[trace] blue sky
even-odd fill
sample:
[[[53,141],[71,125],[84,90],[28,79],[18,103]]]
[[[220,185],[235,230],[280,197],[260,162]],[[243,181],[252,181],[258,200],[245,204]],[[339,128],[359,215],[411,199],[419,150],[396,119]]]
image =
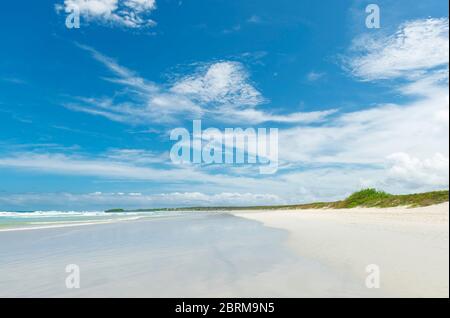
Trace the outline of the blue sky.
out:
[[[330,1],[326,4],[315,1],[123,0],[83,0],[33,1],[5,1],[0,16],[1,51],[0,57],[0,210],[61,209],[101,209],[119,206],[134,207],[246,204],[275,204],[337,199],[363,187],[372,186],[399,193],[448,188],[448,2],[441,0],[425,1],[412,4],[408,1],[376,1],[381,11],[381,29],[368,29],[365,24],[367,5],[374,1]],[[175,127],[191,128],[193,119],[202,119],[204,127],[277,127],[280,133],[280,169],[275,175],[261,176],[255,166],[174,166],[167,155],[172,145],[168,133]],[[80,6],[80,29],[67,29],[65,8]]]

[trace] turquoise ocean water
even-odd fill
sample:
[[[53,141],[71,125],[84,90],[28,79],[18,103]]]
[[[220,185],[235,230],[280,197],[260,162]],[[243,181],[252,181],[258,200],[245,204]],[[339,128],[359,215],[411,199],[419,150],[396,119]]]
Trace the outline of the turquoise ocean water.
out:
[[[175,213],[159,212],[140,212],[118,213],[106,213],[102,211],[45,211],[23,212],[0,212],[0,231],[32,228],[74,226],[86,224],[110,223],[114,222],[135,220],[145,218],[175,216],[180,214],[179,212]]]

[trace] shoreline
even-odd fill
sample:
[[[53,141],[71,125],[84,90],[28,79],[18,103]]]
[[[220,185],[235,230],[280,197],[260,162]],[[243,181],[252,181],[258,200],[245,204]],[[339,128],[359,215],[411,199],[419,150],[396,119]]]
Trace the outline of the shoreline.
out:
[[[188,213],[173,217],[157,217],[82,226],[54,227],[38,230],[0,232],[0,239],[10,243],[0,245],[2,260],[0,264],[0,296],[51,297],[286,297],[448,297],[449,235],[448,221],[449,205],[444,204],[424,208],[360,209],[338,210],[254,211],[203,213]],[[82,289],[68,290],[64,286],[66,264],[79,264],[82,272]],[[381,276],[381,289],[368,289],[365,285],[368,264],[379,264]]]
[[[0,240],[7,240],[10,244],[0,244],[0,253],[2,257],[0,264],[0,297],[198,297],[237,297],[289,295],[297,292],[278,284],[271,286],[280,277],[278,272],[272,273],[278,267],[289,268],[299,260],[281,244],[287,238],[285,231],[269,229],[256,222],[223,213],[218,214],[204,213],[171,218],[158,218],[71,228],[55,228],[36,231],[17,231],[0,233]],[[68,264],[75,264],[80,266],[81,289],[66,289],[64,283],[67,276],[65,269]]]
[[[116,215],[112,218],[84,219],[76,220],[72,218],[71,220],[64,220],[64,217],[61,217],[66,212],[60,212],[60,217],[58,220],[49,221],[37,218],[33,221],[29,219],[25,221],[16,220],[16,223],[8,224],[0,224],[0,232],[8,232],[23,231],[38,230],[58,228],[66,228],[87,226],[112,224],[116,223],[136,221],[147,219],[155,219],[176,217],[181,215],[177,213],[173,214],[168,213],[167,215],[162,214],[156,215],[152,214],[128,215],[125,214],[120,216]]]

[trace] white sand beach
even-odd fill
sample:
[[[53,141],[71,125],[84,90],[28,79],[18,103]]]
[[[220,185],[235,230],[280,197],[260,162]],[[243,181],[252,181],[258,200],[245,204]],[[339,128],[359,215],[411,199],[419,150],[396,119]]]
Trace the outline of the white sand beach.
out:
[[[420,208],[389,208],[385,209],[367,208],[332,210],[261,211],[236,213],[237,216],[259,221],[267,226],[289,231],[288,246],[307,259],[314,260],[338,270],[343,276],[356,277],[363,282],[367,278],[366,265],[377,264],[380,270],[380,292],[382,296],[397,297],[449,297],[449,203],[438,205]]]
[[[0,297],[436,297],[448,297],[449,289],[449,207],[449,203],[425,208],[278,211],[190,213],[169,217],[148,218],[109,223],[0,232]],[[80,269],[80,288],[68,289],[64,283],[68,275],[65,270],[68,264],[77,264]],[[366,267],[371,263],[380,267],[380,289],[366,288]]]

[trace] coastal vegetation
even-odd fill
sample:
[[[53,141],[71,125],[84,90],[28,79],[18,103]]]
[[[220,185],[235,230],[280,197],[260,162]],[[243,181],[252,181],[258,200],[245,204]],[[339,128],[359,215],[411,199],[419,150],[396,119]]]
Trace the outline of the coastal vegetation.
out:
[[[306,209],[338,209],[362,207],[370,207],[383,208],[403,206],[412,207],[423,207],[443,203],[449,201],[449,191],[447,190],[422,193],[402,195],[394,195],[371,188],[359,191],[352,194],[345,199],[340,201],[330,202],[319,202],[306,204],[290,205],[268,206],[239,206],[217,207],[194,207],[172,208],[162,208],[140,209],[135,210],[115,209],[107,210],[106,213],[137,212],[152,212],[175,211],[225,211],[248,210],[283,210]]]

